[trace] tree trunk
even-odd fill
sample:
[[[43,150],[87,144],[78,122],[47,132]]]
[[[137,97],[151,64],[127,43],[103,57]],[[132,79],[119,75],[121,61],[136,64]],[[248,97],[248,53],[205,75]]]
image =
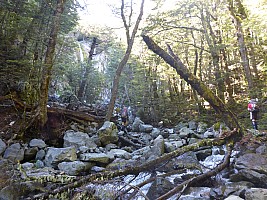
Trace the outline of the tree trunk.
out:
[[[174,55],[170,47],[168,45],[170,52],[171,50],[171,55],[169,54],[156,44],[150,37],[143,35],[142,34],[143,39],[150,50],[151,50],[158,55],[167,63],[176,70],[176,71],[187,83],[191,85],[191,87],[197,91],[205,100],[209,102],[216,112],[220,115],[222,120],[224,120],[227,125],[228,125],[230,129],[237,128],[239,133],[242,133],[242,129],[238,122],[237,118],[226,106],[222,101],[222,100],[215,95],[208,87],[195,76],[191,73],[189,71],[177,55]]]
[[[78,95],[77,96],[80,101],[82,101],[84,97],[84,93],[87,80],[90,70],[91,62],[93,58],[93,54],[95,50],[96,46],[96,37],[93,37],[93,39],[89,53],[87,65],[85,67],[85,71],[82,78],[78,92]]]
[[[214,68],[214,72],[215,78],[217,85],[218,96],[224,103],[224,93],[225,89],[224,84],[224,80],[222,79],[222,75],[219,64],[220,53],[219,50],[216,40],[217,39],[215,34],[212,28],[210,20],[210,16],[209,12],[206,12],[206,16],[204,15],[204,11],[202,8],[201,13],[201,17],[202,25],[204,29],[204,35],[206,39],[212,59],[212,63]]]
[[[240,0],[228,0],[228,8],[232,17],[234,25],[235,25],[237,38],[238,42],[239,50],[241,58],[241,64],[243,67],[245,72],[245,76],[248,83],[248,87],[250,94],[253,90],[253,81],[250,68],[249,65],[249,61],[247,53],[247,50],[244,37],[244,33],[243,31],[241,17],[246,18],[246,16],[243,12],[244,8]],[[237,1],[235,2],[238,7],[239,8],[235,8],[241,13],[236,13],[233,3],[235,3],[232,1]]]
[[[122,170],[108,171],[101,172],[94,174],[90,174],[86,176],[83,176],[78,180],[66,185],[60,186],[59,187],[34,196],[33,199],[47,198],[51,194],[57,194],[62,192],[67,191],[73,188],[77,188],[89,183],[91,183],[97,180],[110,180],[116,177],[130,175],[128,174],[137,175],[141,172],[151,171],[156,169],[157,167],[170,160],[189,151],[194,151],[200,148],[200,147],[204,147],[219,146],[224,144],[231,143],[231,141],[235,140],[236,136],[236,129],[227,133],[227,137],[223,138],[209,139],[205,139],[193,144],[185,146],[169,153],[162,155],[162,156],[144,163],[133,167],[128,167]],[[213,172],[217,170],[211,170],[209,174],[212,176],[215,175]],[[223,164],[218,166],[222,170],[224,164]],[[228,154],[227,159],[229,158],[230,154]],[[203,178],[203,174],[199,176]]]
[[[129,59],[130,55],[134,42],[135,36],[137,32],[139,25],[142,19],[143,14],[144,2],[146,0],[142,0],[140,10],[139,15],[136,21],[134,28],[131,35],[131,38],[129,33],[130,23],[129,26],[126,22],[126,19],[124,13],[124,0],[122,0],[121,11],[121,15],[124,25],[125,31],[126,29],[127,45],[127,49],[123,58],[120,62],[115,75],[113,82],[111,97],[107,113],[106,118],[107,122],[108,121],[111,119],[114,107],[118,92],[119,82],[122,70],[127,63],[128,59]]]
[[[60,28],[60,18],[64,10],[64,8],[65,0],[58,0],[57,3],[57,7],[55,10],[54,15],[54,19],[52,24],[52,28],[50,34],[49,40],[46,52],[45,59],[43,67],[42,74],[40,90],[40,98],[38,112],[39,110],[39,115],[38,120],[40,127],[44,126],[47,120],[47,110],[48,94],[49,86],[51,78],[55,49],[57,40],[57,36]]]

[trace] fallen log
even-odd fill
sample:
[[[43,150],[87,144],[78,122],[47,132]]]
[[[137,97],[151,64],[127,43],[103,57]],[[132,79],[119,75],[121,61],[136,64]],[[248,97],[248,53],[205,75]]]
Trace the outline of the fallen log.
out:
[[[81,177],[80,178],[80,179],[70,184],[65,185],[57,188],[53,190],[48,193],[44,193],[40,194],[34,196],[33,199],[44,198],[48,197],[50,195],[54,195],[74,188],[78,188],[89,183],[91,183],[97,180],[110,180],[116,177],[128,175],[132,174],[133,175],[138,175],[140,172],[153,171],[162,163],[181,155],[189,151],[194,151],[198,149],[199,147],[208,146],[212,147],[213,146],[219,146],[223,145],[227,143],[233,145],[235,138],[235,134],[239,135],[238,134],[235,129],[231,132],[230,137],[225,138],[207,139],[200,141],[200,142],[185,146],[174,151],[166,154],[158,158],[137,166],[125,168],[124,170],[106,171]]]
[[[179,198],[185,190],[187,188],[195,184],[205,180],[213,176],[214,176],[224,169],[230,164],[230,160],[232,149],[233,148],[230,144],[228,147],[228,150],[223,162],[219,165],[210,171],[207,172],[197,176],[185,181],[181,184],[180,184],[168,192],[156,199],[159,200],[163,200],[167,199],[176,194],[179,192],[179,197],[176,199],[180,199]]]
[[[63,115],[66,117],[70,117],[72,120],[76,118],[76,119],[85,121],[94,122],[101,123],[99,122],[104,122],[105,117],[103,116],[98,116],[83,112],[75,111],[64,108],[56,107],[50,107],[47,109],[48,113],[55,113]]]

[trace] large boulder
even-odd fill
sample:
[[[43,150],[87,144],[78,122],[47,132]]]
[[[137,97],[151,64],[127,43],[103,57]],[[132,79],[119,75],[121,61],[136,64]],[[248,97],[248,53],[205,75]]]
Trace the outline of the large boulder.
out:
[[[237,173],[230,176],[231,181],[236,181],[245,180],[250,182],[254,184],[258,187],[267,187],[267,181],[266,183],[267,175],[267,155],[265,154],[248,153],[241,156],[236,159],[235,167],[238,171]]]
[[[140,124],[139,126],[140,132],[149,133],[151,133],[153,129],[153,126],[152,125],[144,124]]]
[[[101,128],[97,131],[101,144],[105,146],[106,145],[112,143],[117,143],[119,138],[118,135],[118,130],[116,126],[113,122],[107,121],[106,121]]]
[[[3,157],[6,159],[7,159],[13,162],[22,161],[24,158],[24,150],[19,143],[14,143],[16,144],[13,144],[7,148],[5,152]]]
[[[37,147],[41,149],[46,147],[46,146],[45,142],[41,139],[32,139],[29,144],[30,147]]]
[[[159,135],[154,141],[151,147],[150,145],[146,151],[144,151],[143,156],[148,160],[153,160],[159,157],[164,153],[165,149],[164,139],[163,136]]]
[[[267,189],[259,188],[252,188],[248,190],[247,190],[245,194],[245,199],[248,200],[267,200]]]
[[[69,147],[73,146],[77,149],[82,146],[85,146],[89,148],[93,148],[97,147],[93,139],[91,139],[87,133],[79,132],[75,132],[72,130],[68,130],[70,131],[66,131],[64,135],[64,147]]]
[[[135,132],[139,132],[140,130],[140,125],[144,124],[144,122],[138,117],[136,117],[133,123],[132,127],[132,131]]]
[[[67,161],[73,161],[77,160],[77,156],[75,147],[57,148],[49,147],[45,157],[44,163],[45,161],[46,166],[51,167],[57,167],[57,166],[60,162]]]

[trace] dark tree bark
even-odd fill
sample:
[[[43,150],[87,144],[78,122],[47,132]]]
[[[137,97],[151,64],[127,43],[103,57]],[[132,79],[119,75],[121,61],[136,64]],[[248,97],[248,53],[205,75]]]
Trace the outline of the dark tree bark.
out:
[[[79,88],[77,98],[78,96],[78,99],[82,101],[84,97],[84,93],[87,80],[90,70],[91,60],[92,62],[94,52],[96,47],[96,42],[97,38],[95,37],[94,37],[92,42],[88,57],[88,61],[86,67],[85,66],[85,71],[82,78]]]
[[[148,36],[142,35],[143,39],[150,50],[151,50],[156,54],[160,56],[163,60],[176,70],[176,71],[187,83],[191,85],[192,88],[198,92],[198,94],[202,96],[214,109],[231,129],[236,128],[237,128],[239,133],[242,133],[242,129],[238,122],[237,118],[227,107],[222,101],[222,100],[215,95],[208,87],[195,76],[191,73],[189,71],[186,66],[185,66],[177,55],[174,55],[170,47],[168,45],[170,52],[171,50],[171,55],[169,54],[160,47]]]
[[[57,6],[54,13],[54,19],[53,21],[48,44],[45,57],[45,61],[43,65],[42,75],[41,80],[40,92],[39,111],[38,121],[40,127],[44,127],[44,126],[47,121],[47,112],[48,92],[49,86],[51,79],[55,49],[57,41],[57,37],[60,27],[60,19],[64,9],[65,0],[58,0],[57,2]]]

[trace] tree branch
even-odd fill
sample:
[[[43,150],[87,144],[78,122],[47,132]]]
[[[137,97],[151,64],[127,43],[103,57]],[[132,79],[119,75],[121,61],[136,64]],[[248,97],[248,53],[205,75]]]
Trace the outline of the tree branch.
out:
[[[208,87],[196,77],[196,76],[189,72],[189,71],[178,56],[174,54],[170,46],[168,46],[168,48],[171,53],[171,55],[169,54],[155,43],[149,36],[143,35],[142,36],[144,41],[149,49],[153,51],[154,53],[158,55],[167,63],[176,70],[177,74],[178,74],[195,90],[206,100],[221,117],[222,120],[232,129],[237,128],[240,135],[241,136],[243,131],[241,127],[238,122],[237,118],[227,107],[220,98],[215,95],[209,87]]]

